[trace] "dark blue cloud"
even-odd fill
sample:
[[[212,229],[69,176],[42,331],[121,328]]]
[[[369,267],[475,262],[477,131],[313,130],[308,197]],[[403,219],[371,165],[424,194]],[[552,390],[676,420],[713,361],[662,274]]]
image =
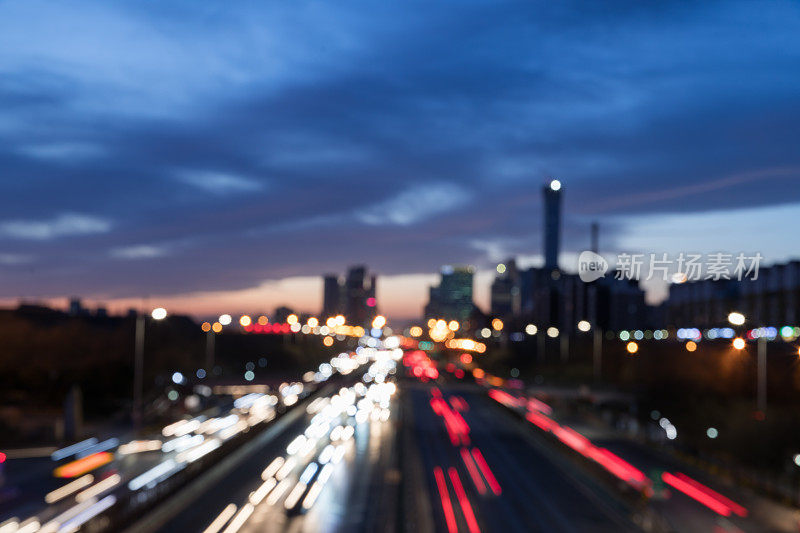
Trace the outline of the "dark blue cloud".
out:
[[[316,274],[361,260],[386,273],[430,272],[447,262],[489,263],[497,253],[537,254],[541,219],[539,189],[548,175],[565,182],[566,248],[584,248],[589,220],[604,220],[604,243],[622,248],[639,218],[800,204],[800,156],[797,152],[800,103],[798,8],[795,3],[665,3],[475,2],[387,5],[369,3],[198,3],[177,2],[62,5],[13,1],[0,5],[0,205],[0,265],[4,280],[0,297],[88,294],[115,296],[245,288],[267,278]],[[778,239],[791,229],[776,226]]]

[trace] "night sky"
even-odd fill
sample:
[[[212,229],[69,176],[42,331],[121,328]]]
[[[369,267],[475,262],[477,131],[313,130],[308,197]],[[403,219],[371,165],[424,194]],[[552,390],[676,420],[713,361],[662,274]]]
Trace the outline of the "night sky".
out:
[[[469,263],[479,267],[478,302],[484,306],[493,264],[515,254],[526,264],[541,263],[541,185],[554,176],[564,182],[564,266],[570,268],[575,253],[588,247],[590,221],[600,221],[603,252],[761,252],[770,263],[800,256],[800,5],[796,2],[468,2],[49,2],[13,0],[0,3],[0,300],[53,300],[77,295],[118,308],[147,296],[150,302],[193,314],[267,311],[282,303],[315,312],[321,306],[321,274],[363,261],[379,273],[379,306],[392,317],[418,316],[428,287],[442,263]]]

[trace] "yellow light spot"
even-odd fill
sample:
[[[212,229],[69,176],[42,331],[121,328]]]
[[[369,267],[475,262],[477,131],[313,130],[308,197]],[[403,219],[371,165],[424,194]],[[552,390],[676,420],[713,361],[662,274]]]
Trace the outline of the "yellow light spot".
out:
[[[455,320],[451,320],[448,324],[448,328],[453,332],[458,331],[458,330],[460,326],[459,322]]]
[[[201,329],[203,332],[207,332],[210,331],[212,326],[211,325],[209,322],[203,322],[201,325]]]
[[[412,326],[414,327],[411,327],[409,332],[412,337],[419,337],[422,335],[423,331],[421,327],[417,326]]]
[[[496,318],[492,320],[492,328],[496,331],[500,331],[503,329],[504,325],[503,321],[498,318]]]
[[[316,317],[310,317],[307,322],[308,326],[314,328],[312,327],[316,327],[319,325],[319,321],[318,320]]]
[[[247,315],[242,315],[239,321],[239,322],[242,327],[246,327],[251,325],[252,321],[251,317]]]
[[[258,317],[258,324],[263,326],[264,325],[268,324],[268,319],[266,316],[262,315]]]
[[[687,351],[692,352],[696,351],[697,348],[697,344],[693,341],[688,341],[685,346]]]
[[[429,337],[436,342],[441,342],[445,340],[451,332],[446,328],[442,329],[442,328],[435,327],[429,331]]]
[[[294,324],[298,322],[298,316],[295,314],[291,314],[287,317],[286,322],[291,325]]]
[[[637,343],[632,341],[628,343],[627,343],[626,347],[627,351],[631,354],[633,354],[637,353],[639,348]]]
[[[211,328],[215,333],[219,333],[222,331],[223,327],[221,323],[219,322],[214,322]]]
[[[733,347],[738,350],[741,350],[745,348],[745,343],[744,339],[740,338],[736,338],[733,342]]]
[[[333,337],[327,336],[325,338],[324,336],[323,343],[324,345],[329,347],[333,345],[334,341]]]

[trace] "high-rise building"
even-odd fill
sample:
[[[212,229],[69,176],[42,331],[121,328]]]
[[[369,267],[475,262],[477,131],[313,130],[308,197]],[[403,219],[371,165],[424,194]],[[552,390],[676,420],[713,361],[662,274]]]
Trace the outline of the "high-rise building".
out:
[[[325,318],[344,313],[343,296],[343,286],[337,274],[329,274],[324,276],[323,302],[322,317]]]
[[[372,321],[376,314],[376,301],[375,297],[376,289],[376,276],[368,274],[366,266],[361,265],[349,267],[345,282],[345,315],[349,323],[363,325]]]
[[[502,263],[497,266],[497,275],[491,287],[491,315],[495,317],[509,317],[519,315],[521,306],[521,282],[520,273],[517,268],[515,259],[511,258]]]
[[[439,318],[449,320],[457,320],[464,325],[468,321],[475,308],[473,301],[473,288],[474,266],[461,266],[455,267],[447,265],[441,268],[441,277],[439,286],[430,286],[429,301],[424,310],[425,318]]]
[[[544,253],[545,261],[544,268],[548,270],[553,270],[558,268],[558,257],[560,249],[561,205],[561,194],[562,186],[559,180],[551,180],[549,184],[545,185],[542,190],[544,207]]]
[[[87,313],[87,309],[83,306],[81,298],[74,297],[69,300],[69,306],[68,310],[69,314],[74,316],[83,315]]]
[[[644,294],[636,281],[618,280],[611,276],[589,283],[583,282],[578,275],[565,272],[559,269],[561,199],[562,187],[560,182],[553,180],[543,188],[544,212],[544,247],[545,263],[542,268],[532,268],[520,271],[512,259],[498,266],[498,273],[491,287],[491,311],[493,316],[508,318],[521,318],[540,327],[554,326],[563,331],[569,332],[574,331],[579,321],[586,320],[604,329],[644,328],[652,322],[651,309],[645,305]],[[593,223],[591,227],[591,248],[597,252],[599,240],[599,224]]]
[[[376,275],[369,273],[365,265],[357,265],[349,268],[343,282],[336,274],[329,274],[324,277],[322,318],[326,318],[340,314],[344,314],[349,324],[364,325],[370,323],[377,313],[376,287],[377,283]]]
[[[278,323],[282,323],[286,322],[288,317],[293,314],[297,314],[294,310],[288,307],[284,306],[280,306],[276,308],[273,317],[273,322]]]

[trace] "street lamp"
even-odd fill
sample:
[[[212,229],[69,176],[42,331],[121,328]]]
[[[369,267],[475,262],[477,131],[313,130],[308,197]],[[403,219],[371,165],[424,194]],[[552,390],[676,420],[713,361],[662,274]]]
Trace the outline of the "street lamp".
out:
[[[144,350],[146,314],[138,313],[136,317],[135,338],[134,385],[133,411],[132,415],[134,426],[137,431],[141,428],[142,420],[143,377]],[[152,310],[150,314],[154,320],[164,320],[167,316],[167,311],[163,307],[159,307]]]
[[[757,411],[764,417],[766,408],[766,379],[767,365],[766,358],[767,354],[766,335],[762,333],[758,335],[757,348]],[[728,316],[728,320],[732,325],[741,326],[745,324],[746,318],[742,313],[733,311]],[[741,338],[736,338],[733,343],[734,348],[741,351],[745,346],[745,341]]]
[[[593,371],[595,380],[599,381],[601,377],[602,359],[602,332],[599,326],[594,326],[587,320],[580,320],[577,326],[579,331],[584,332],[588,332],[593,329]]]
[[[383,328],[386,324],[386,319],[383,315],[378,315],[373,319],[372,324],[372,328],[378,329]]]
[[[732,325],[739,326],[743,325],[745,322],[745,317],[742,313],[736,312],[731,312],[728,316],[728,320]]]
[[[218,321],[212,324],[208,322],[204,322],[201,326],[201,330],[206,333],[206,365],[208,372],[212,374],[215,356],[215,335],[221,332],[223,325]]]

